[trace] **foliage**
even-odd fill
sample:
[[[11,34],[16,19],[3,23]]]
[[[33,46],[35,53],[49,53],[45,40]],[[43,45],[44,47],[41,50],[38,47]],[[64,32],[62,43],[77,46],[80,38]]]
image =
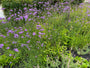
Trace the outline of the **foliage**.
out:
[[[20,9],[13,6],[11,7],[9,13],[10,14],[9,17],[7,12],[7,20],[3,19],[0,18],[0,67],[13,68],[53,68],[89,68],[90,66],[90,59],[88,62],[86,58],[83,58],[77,55],[82,55],[89,54],[90,50],[89,45],[90,47],[90,27],[89,18],[90,16],[88,11],[87,13],[87,7],[84,6],[83,11],[82,8],[82,4],[80,4],[79,9],[77,8],[72,8],[67,5],[61,5],[63,4],[58,5],[57,3],[54,5],[50,6],[50,3],[46,2],[46,4],[43,4],[44,8],[42,8],[44,11],[41,10],[36,8],[36,6],[30,5],[33,7],[26,7],[26,3],[23,7],[25,9],[21,10]],[[73,55],[72,50],[78,53],[77,54],[74,58]],[[16,7],[21,6],[18,2],[17,4]],[[18,9],[13,12],[14,8]],[[13,3],[12,5],[15,4],[17,3]],[[41,3],[40,1],[39,3]],[[22,13],[23,11],[23,15]],[[45,6],[46,5],[48,6]],[[21,11],[18,11],[19,10]]]

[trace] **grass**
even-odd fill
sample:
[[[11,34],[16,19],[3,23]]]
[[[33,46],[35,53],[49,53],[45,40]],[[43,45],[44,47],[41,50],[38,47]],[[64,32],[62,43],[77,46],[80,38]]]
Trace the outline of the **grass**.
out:
[[[21,16],[22,16],[20,12],[15,16],[15,14],[11,14],[8,19],[8,23],[7,20],[5,20],[3,21],[6,21],[6,23],[3,23],[1,19],[0,24],[0,62],[0,66],[10,68],[86,68],[90,67],[90,61],[89,61],[85,58],[84,58],[77,56],[73,57],[72,50],[77,52],[78,55],[83,55],[88,54],[90,53],[89,49],[90,37],[90,28],[89,17],[89,12],[87,14],[87,10],[89,11],[87,5],[90,6],[87,4],[84,6],[83,7],[82,4],[78,7],[80,8],[71,8],[69,12],[69,9],[68,11],[67,8],[67,6],[62,6],[62,8],[66,9],[67,10],[61,10],[58,10],[61,5],[59,7],[55,5],[51,7],[46,7],[43,9],[47,11],[44,11],[38,10],[35,8],[31,8],[28,10],[29,6],[28,8],[24,8],[25,10],[25,14],[23,14],[23,20],[20,16]],[[17,15],[21,15],[19,16]],[[48,10],[49,9],[51,10]]]

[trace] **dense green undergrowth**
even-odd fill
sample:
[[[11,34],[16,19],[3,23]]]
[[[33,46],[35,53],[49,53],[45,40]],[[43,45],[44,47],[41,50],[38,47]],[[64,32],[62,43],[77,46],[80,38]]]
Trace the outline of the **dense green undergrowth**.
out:
[[[44,7],[43,11],[36,8],[28,7],[24,7],[24,12],[22,15],[21,10],[17,13],[13,13],[14,9],[10,9],[10,13],[9,11],[10,16],[6,18],[8,19],[6,20],[1,20],[0,23],[0,66],[4,68],[6,67],[7,68],[90,68],[90,60],[87,60],[87,58],[79,57],[78,55],[86,55],[86,54],[90,54],[90,25],[89,21],[90,17],[89,13],[89,5],[82,6],[84,5],[82,4],[81,3],[78,7],[80,8],[70,8],[70,7],[66,5],[62,6],[63,5],[58,6],[56,3],[55,5],[46,7]],[[72,51],[74,51],[78,54],[73,54]],[[73,57],[73,55],[76,55],[76,56]],[[46,5],[48,4],[49,5],[47,2]],[[61,9],[63,10],[58,10]]]

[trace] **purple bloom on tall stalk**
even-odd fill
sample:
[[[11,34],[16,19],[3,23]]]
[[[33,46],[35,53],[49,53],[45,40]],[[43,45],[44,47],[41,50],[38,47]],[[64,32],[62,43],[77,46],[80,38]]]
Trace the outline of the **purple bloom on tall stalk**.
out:
[[[45,16],[40,17],[43,19],[45,19]]]
[[[21,38],[24,38],[24,36],[21,36]]]
[[[11,9],[10,11],[12,12],[14,10]]]
[[[41,35],[38,35],[39,38],[41,38]]]
[[[27,31],[27,29],[24,30]]]
[[[29,9],[29,11],[32,11],[34,9]]]
[[[12,54],[9,54],[9,56],[12,56]]]
[[[30,40],[28,40],[27,43],[30,43]]]
[[[40,29],[40,31],[44,31],[44,29]]]
[[[43,48],[43,43],[41,45]]]
[[[7,49],[11,48],[9,47],[5,48]]]
[[[6,9],[7,8],[2,8],[2,10]]]
[[[7,22],[2,21],[1,23],[5,24]]]
[[[23,20],[23,16],[20,16],[20,19]]]
[[[36,35],[35,31],[34,33],[33,31],[33,35]]]
[[[90,14],[87,15],[90,16]]]
[[[14,38],[18,38],[20,36],[18,34],[14,34]]]
[[[36,25],[36,26],[41,28],[41,25]]]
[[[12,30],[8,30],[7,34],[8,33],[14,33],[14,31]]]
[[[0,19],[1,20],[2,20],[1,16]]]
[[[52,14],[49,12],[47,12],[47,14]]]
[[[21,47],[26,46],[28,46],[28,44],[21,44]]]
[[[0,48],[2,48],[4,45],[5,44],[0,44]]]
[[[25,35],[26,37],[30,37],[30,35]]]
[[[38,2],[38,4],[43,4],[43,2]]]
[[[33,15],[36,15],[37,13],[38,12],[34,12]]]
[[[25,8],[24,6],[24,10],[27,10],[26,6]]]
[[[18,33],[21,34],[25,31],[21,31],[21,32]]]
[[[33,20],[31,19],[27,20],[29,21]]]
[[[18,52],[20,51],[16,48],[14,48],[14,51]]]
[[[25,15],[24,17],[26,22],[27,18],[28,20],[28,15]]]
[[[69,2],[65,2],[64,4],[69,4]]]
[[[40,35],[45,35],[45,33],[43,33],[39,32]]]
[[[19,20],[20,22],[20,18],[17,18],[14,20],[18,21]]]
[[[8,17],[7,20],[10,20],[11,18],[12,17]]]
[[[18,42],[13,41],[12,44],[16,44]]]
[[[2,35],[0,35],[0,37],[6,38],[6,36]]]

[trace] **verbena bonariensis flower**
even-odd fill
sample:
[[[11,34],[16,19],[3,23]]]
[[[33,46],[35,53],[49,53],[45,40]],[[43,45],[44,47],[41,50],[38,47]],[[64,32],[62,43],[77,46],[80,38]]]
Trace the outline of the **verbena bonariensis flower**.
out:
[[[41,28],[41,25],[37,25],[35,26]]]
[[[10,20],[11,18],[12,17],[8,17],[7,20]]]
[[[5,44],[0,44],[0,48],[2,48],[4,45]]]
[[[16,44],[18,42],[14,41],[13,40],[12,44]]]
[[[35,31],[34,33],[33,31],[33,35],[36,35]]]
[[[27,18],[28,20],[28,15],[25,15],[24,17],[26,22]]]
[[[6,24],[4,23],[8,23],[3,21],[0,23]]]
[[[40,31],[44,31],[44,29],[40,29]]]
[[[10,49],[10,47],[5,48],[8,49]]]
[[[30,43],[30,40],[28,40],[27,43]]]
[[[45,35],[45,33],[43,33],[39,32],[40,35]]]
[[[18,38],[20,36],[18,34],[14,34],[14,38]]]
[[[12,54],[9,54],[9,56],[12,56]]]
[[[39,38],[41,38],[41,35],[38,35]]]
[[[89,16],[90,16],[90,14],[86,15]]]
[[[14,51],[18,52],[20,51],[16,48],[14,48]]]
[[[27,31],[27,29],[24,30]]]
[[[21,31],[21,32],[18,33],[21,34],[25,31]]]
[[[43,43],[41,45],[43,48]]]

